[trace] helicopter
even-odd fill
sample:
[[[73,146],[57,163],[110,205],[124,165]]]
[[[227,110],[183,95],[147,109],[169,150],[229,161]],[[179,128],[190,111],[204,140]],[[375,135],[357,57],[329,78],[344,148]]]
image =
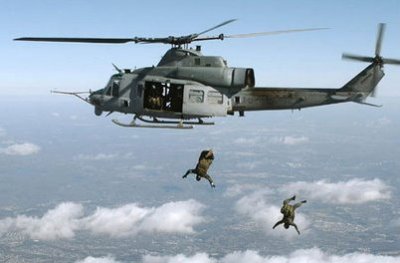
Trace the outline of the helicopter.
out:
[[[167,51],[156,66],[140,68],[135,70],[119,68],[113,64],[118,73],[112,75],[104,88],[95,91],[77,92],[51,91],[54,93],[72,95],[94,106],[95,115],[99,116],[104,112],[108,112],[107,116],[114,112],[135,115],[130,123],[123,123],[115,119],[111,120],[116,124],[125,127],[148,128],[167,128],[190,129],[195,125],[213,125],[215,122],[206,122],[203,118],[222,117],[233,114],[237,111],[242,118],[246,111],[279,110],[288,109],[292,110],[337,103],[351,102],[378,107],[382,106],[366,102],[367,98],[375,93],[376,86],[384,75],[383,68],[384,64],[400,65],[400,60],[383,58],[380,54],[383,37],[385,29],[385,24],[379,24],[374,57],[362,56],[344,53],[341,58],[371,63],[342,87],[336,89],[328,88],[291,88],[255,87],[255,74],[253,68],[244,68],[228,67],[227,62],[224,58],[217,56],[204,56],[199,45],[195,49],[188,46],[193,42],[216,40],[223,40],[229,38],[243,38],[285,33],[321,30],[327,28],[312,28],[233,35],[204,36],[204,34],[237,20],[231,19],[201,32],[188,35],[157,38],[136,37],[132,38],[70,38],[48,37],[25,37],[13,39],[19,41],[71,42],[80,43],[113,44],[123,44],[129,42],[147,44],[168,44],[172,47]],[[82,95],[88,93],[87,98]]]

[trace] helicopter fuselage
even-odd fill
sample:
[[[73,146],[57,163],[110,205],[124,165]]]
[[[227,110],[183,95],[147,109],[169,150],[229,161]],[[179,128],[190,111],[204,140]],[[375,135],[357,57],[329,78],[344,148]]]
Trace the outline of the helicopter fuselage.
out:
[[[89,102],[94,105],[96,115],[100,115],[103,111],[112,112],[119,112],[156,118],[180,119],[180,120],[231,115],[238,111],[242,117],[245,111],[295,109],[351,101],[360,102],[367,97],[383,76],[383,72],[379,64],[371,64],[341,89],[313,88],[291,88],[255,87],[254,71],[250,68],[232,68],[227,66],[226,60],[220,57],[203,56],[199,50],[172,48],[164,56],[156,67],[141,68],[133,71],[120,69],[118,74],[113,75],[105,88],[92,93],[89,97]]]
[[[203,117],[225,116],[231,108],[230,100],[224,95],[214,88],[194,81],[186,81],[150,75],[143,77],[134,73],[114,74],[106,88],[92,93],[89,97],[89,102],[95,106],[97,111],[112,111],[125,113],[129,113],[141,116],[145,116],[165,118],[187,119]],[[206,102],[207,107],[203,107]]]
[[[105,88],[92,93],[89,97],[89,102],[95,106],[97,116],[103,111],[113,111],[153,117],[187,119],[205,117],[225,116],[233,109],[230,97],[246,87],[253,87],[255,82],[253,68],[227,68],[226,61],[220,57],[212,56],[202,56],[199,50],[171,48],[164,56],[156,67],[141,68],[133,71],[125,70],[113,75]]]

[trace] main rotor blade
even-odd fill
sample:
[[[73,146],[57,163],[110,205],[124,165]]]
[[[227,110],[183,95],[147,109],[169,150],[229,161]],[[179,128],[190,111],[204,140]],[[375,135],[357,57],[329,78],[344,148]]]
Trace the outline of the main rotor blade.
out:
[[[363,56],[355,55],[344,53],[342,55],[342,59],[355,60],[365,62],[374,62],[374,58],[372,57]]]
[[[157,43],[170,44],[174,39],[174,37],[158,38],[148,38],[136,37],[131,40],[136,43],[146,44]]]
[[[384,57],[383,62],[385,64],[400,65],[400,60],[396,59],[385,59]]]
[[[86,43],[90,43],[113,44],[122,44],[130,42],[141,43],[168,43],[170,42],[172,38],[171,37],[163,38],[145,38],[141,37],[127,38],[68,38],[62,38],[42,37],[25,37],[21,38],[13,39],[16,41],[30,41],[53,42],[65,42]]]
[[[62,91],[52,90],[49,92],[57,94],[76,95],[83,94],[87,94],[91,93],[89,91],[79,92],[68,92]]]
[[[386,24],[382,23],[381,22],[378,26],[378,31],[376,44],[375,51],[375,56],[380,56],[382,42],[385,30],[385,28]]]
[[[289,33],[302,32],[308,31],[325,30],[330,28],[308,28],[306,29],[300,29],[286,30],[276,31],[262,32],[245,34],[229,35],[223,37],[228,38],[245,38],[263,36],[268,35],[272,35]]]
[[[54,42],[65,42],[86,43],[95,43],[114,44],[121,44],[129,42],[135,41],[135,39],[129,38],[68,38],[63,38],[43,37],[24,37],[20,38],[13,39],[16,41],[33,41]]]
[[[196,34],[197,36],[200,35],[201,35],[208,32],[220,27],[232,22],[236,21],[238,19],[231,19],[229,20],[228,20],[218,25],[206,30]]]

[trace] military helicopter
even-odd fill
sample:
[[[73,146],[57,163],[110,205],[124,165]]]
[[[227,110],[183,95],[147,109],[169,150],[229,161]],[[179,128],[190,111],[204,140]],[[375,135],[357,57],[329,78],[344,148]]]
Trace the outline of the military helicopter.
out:
[[[158,43],[172,45],[156,66],[141,68],[135,70],[121,69],[114,65],[118,73],[111,76],[105,88],[94,91],[90,91],[88,96],[84,97],[82,92],[71,92],[53,91],[54,93],[72,95],[79,98],[95,107],[95,114],[98,116],[107,111],[108,115],[115,112],[135,115],[131,123],[123,123],[113,118],[115,124],[126,127],[171,128],[189,129],[196,125],[211,125],[215,123],[202,120],[211,117],[232,115],[236,112],[243,117],[245,111],[296,109],[337,103],[352,102],[373,106],[378,106],[365,101],[369,95],[373,94],[378,83],[384,76],[383,68],[384,64],[391,64],[400,65],[400,60],[392,59],[385,59],[380,56],[381,46],[386,24],[379,24],[374,57],[370,57],[347,54],[343,54],[342,58],[371,63],[343,87],[336,89],[255,87],[255,76],[253,68],[242,68],[228,67],[225,59],[218,56],[204,56],[201,52],[201,47],[189,48],[189,44],[193,42],[216,40],[223,40],[227,38],[244,38],[275,34],[319,30],[326,28],[301,29],[233,35],[204,36],[204,34],[237,20],[231,19],[199,33],[176,37],[152,38],[137,37],[131,38],[82,38],[26,37],[13,39],[19,41],[77,42],[86,43],[119,44],[131,42],[136,43],[153,44]]]

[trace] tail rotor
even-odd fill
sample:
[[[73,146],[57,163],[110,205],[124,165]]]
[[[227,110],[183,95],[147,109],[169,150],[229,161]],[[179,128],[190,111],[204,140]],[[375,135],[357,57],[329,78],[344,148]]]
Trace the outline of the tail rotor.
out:
[[[356,55],[352,54],[344,53],[342,55],[342,59],[359,61],[364,62],[372,63],[372,64],[380,67],[374,70],[373,78],[372,82],[377,84],[379,82],[380,78],[378,77],[379,73],[378,74],[378,69],[383,67],[385,63],[386,64],[395,65],[400,65],[400,60],[398,59],[386,59],[382,57],[380,53],[381,53],[382,44],[386,26],[387,25],[383,23],[379,23],[378,26],[377,38],[375,48],[375,56],[373,57]],[[376,96],[376,88],[373,88],[371,92],[371,96],[374,97]]]
[[[385,64],[400,65],[400,60],[396,59],[387,59],[383,58],[380,54],[386,25],[387,24],[382,23],[378,24],[378,28],[377,39],[375,49],[375,56],[373,57],[356,55],[352,54],[344,53],[342,56],[343,59],[360,61],[363,62],[367,62],[376,64],[382,67]]]

